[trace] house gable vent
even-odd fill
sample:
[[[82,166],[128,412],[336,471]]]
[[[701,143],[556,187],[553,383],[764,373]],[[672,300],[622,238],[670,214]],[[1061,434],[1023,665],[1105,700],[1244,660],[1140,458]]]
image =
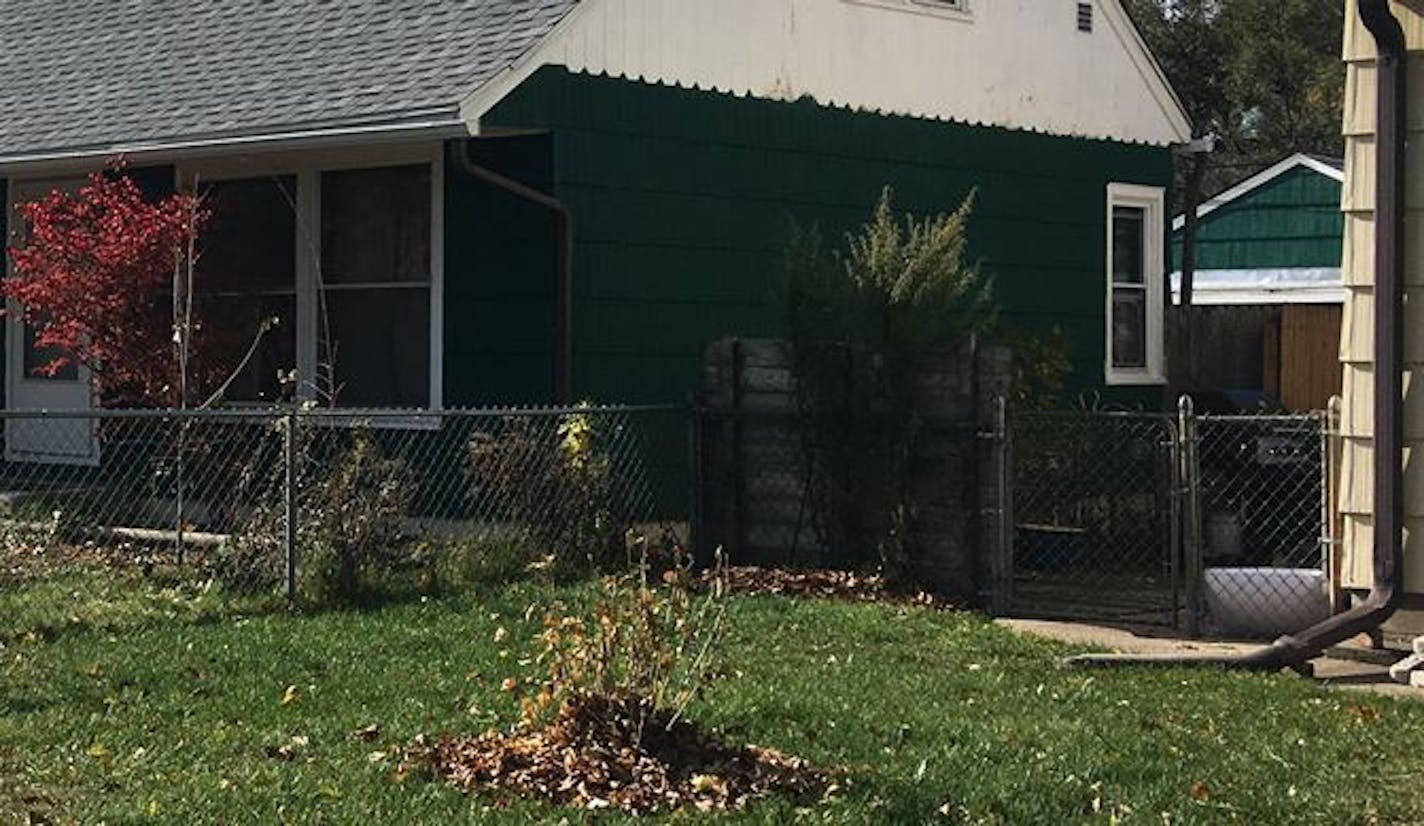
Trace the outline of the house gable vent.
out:
[[[1079,2],[1077,5],[1077,28],[1079,32],[1091,33],[1093,30],[1093,7],[1091,2]]]

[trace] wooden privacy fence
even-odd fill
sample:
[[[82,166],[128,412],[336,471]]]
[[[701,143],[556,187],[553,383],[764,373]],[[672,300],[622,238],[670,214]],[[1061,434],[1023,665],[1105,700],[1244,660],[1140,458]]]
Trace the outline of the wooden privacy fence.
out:
[[[1207,390],[1255,390],[1279,401],[1286,410],[1302,413],[1323,409],[1331,397],[1341,392],[1342,369],[1339,360],[1342,306],[1337,304],[1222,305],[1192,307],[1192,331],[1187,336],[1185,316],[1179,307],[1167,316],[1169,371],[1179,392]]]
[[[1002,400],[1008,389],[1010,362],[1006,349],[965,346],[922,353],[914,380],[912,440],[895,479],[851,478],[857,469],[834,465],[840,460],[800,409],[788,346],[779,340],[718,340],[706,350],[700,404],[699,541],[704,550],[722,546],[736,564],[861,567],[877,562],[886,551],[883,539],[857,543],[846,536],[889,537],[919,585],[975,603],[996,590],[994,579],[1009,574],[1001,568],[1003,475]],[[874,466],[889,466],[876,451],[896,450],[895,435],[858,432],[845,437],[866,445]],[[857,535],[841,530],[853,512],[869,512],[867,530]],[[884,495],[892,484],[905,492],[902,500]],[[873,421],[847,422],[847,426],[874,427]],[[876,513],[881,502],[890,503],[889,513]]]

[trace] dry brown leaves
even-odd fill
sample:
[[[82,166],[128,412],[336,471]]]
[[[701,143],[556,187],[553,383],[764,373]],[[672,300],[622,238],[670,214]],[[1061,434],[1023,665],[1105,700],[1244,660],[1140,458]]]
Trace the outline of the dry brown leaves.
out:
[[[65,572],[77,570],[135,568],[147,571],[171,557],[171,548],[155,548],[127,542],[118,542],[114,544],[54,542],[16,542],[7,540],[0,544],[0,580],[19,583],[42,580]]]
[[[506,734],[492,732],[477,736],[447,736],[427,751],[434,775],[465,791],[511,791],[585,809],[617,809],[634,814],[685,809],[705,811],[739,809],[754,800],[774,794],[802,798],[820,795],[829,779],[799,759],[752,746],[738,748],[725,745],[685,720],[673,720],[667,712],[650,712],[639,700],[581,697],[565,705],[559,715],[544,729]]]
[[[888,588],[883,577],[875,574],[861,574],[847,571],[816,569],[800,570],[743,566],[727,568],[725,572],[726,586],[730,592],[752,595],[769,595],[833,599],[856,602],[889,602],[941,607],[955,607],[941,597],[925,592],[897,593]],[[706,587],[709,581],[705,575],[701,586]]]

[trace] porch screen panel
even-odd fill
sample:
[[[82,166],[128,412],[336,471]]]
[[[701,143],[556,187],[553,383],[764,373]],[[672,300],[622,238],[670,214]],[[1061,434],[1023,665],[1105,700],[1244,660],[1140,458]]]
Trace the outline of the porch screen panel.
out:
[[[296,365],[296,180],[291,176],[268,177],[217,181],[203,187],[204,201],[212,213],[203,235],[194,288],[201,313],[208,321],[201,334],[211,337],[216,362],[208,367],[221,379],[238,367],[249,350],[254,351],[225,394],[228,401],[274,403],[290,396],[293,388],[282,380],[293,375]]]
[[[334,364],[340,406],[421,408],[430,405],[431,166],[424,164],[393,167],[322,172],[321,197],[322,294],[333,346],[329,357]]]

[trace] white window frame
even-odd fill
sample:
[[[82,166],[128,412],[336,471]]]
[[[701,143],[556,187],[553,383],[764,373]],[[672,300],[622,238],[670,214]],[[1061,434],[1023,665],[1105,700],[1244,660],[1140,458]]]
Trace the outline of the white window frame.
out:
[[[428,164],[431,171],[431,202],[429,312],[429,397],[427,411],[443,411],[444,175],[443,143],[379,146],[226,157],[178,164],[177,174],[181,187],[203,186],[205,182],[284,175],[296,177],[296,308],[295,331],[299,382],[296,395],[299,402],[314,402],[316,393],[310,379],[316,375],[318,342],[317,338],[321,249],[321,177],[323,172]],[[439,422],[422,418],[374,417],[370,423],[383,426],[436,426]],[[359,413],[362,409],[337,406],[337,411]]]
[[[1165,213],[1165,188],[1124,183],[1109,183],[1106,191],[1105,286],[1105,382],[1109,385],[1148,385],[1165,383],[1164,333]],[[1113,248],[1114,210],[1118,207],[1141,208],[1144,214],[1143,266],[1146,324],[1146,365],[1140,368],[1123,368],[1114,366],[1113,349],[1113,291],[1114,253]]]
[[[926,7],[933,11],[941,11],[956,12],[962,14],[968,14],[970,5],[969,0],[910,0],[913,4]]]
[[[979,0],[844,0],[853,4],[879,7],[887,9],[967,21],[972,20],[972,6]]]

